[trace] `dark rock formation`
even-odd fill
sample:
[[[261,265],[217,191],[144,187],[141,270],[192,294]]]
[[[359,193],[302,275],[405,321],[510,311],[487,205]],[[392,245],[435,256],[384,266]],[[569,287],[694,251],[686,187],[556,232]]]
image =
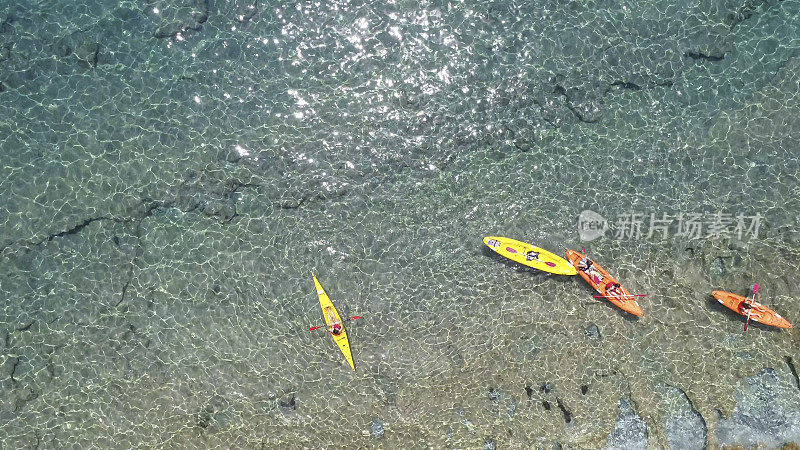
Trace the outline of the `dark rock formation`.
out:
[[[563,414],[565,423],[569,424],[572,420],[572,412],[565,406],[560,398],[557,398],[557,404],[562,413]]]
[[[586,328],[586,335],[588,339],[593,340],[602,340],[602,336],[599,329],[597,325],[593,323],[590,323]]]
[[[279,407],[285,412],[295,411],[296,407],[296,399],[295,395],[291,394],[286,394],[283,398],[279,400]]]

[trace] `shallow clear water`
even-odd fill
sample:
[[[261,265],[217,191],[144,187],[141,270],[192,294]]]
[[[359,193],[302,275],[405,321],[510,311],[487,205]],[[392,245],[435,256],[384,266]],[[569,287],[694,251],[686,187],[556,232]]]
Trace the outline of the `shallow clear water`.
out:
[[[299,2],[152,0],[133,2],[0,2],[0,328],[4,341],[0,380],[0,438],[10,446],[209,447],[549,448],[556,443],[571,448],[722,444],[780,443],[800,440],[800,385],[796,373],[800,335],[752,324],[745,334],[741,317],[717,305],[709,293],[717,288],[743,294],[759,282],[762,301],[797,324],[800,294],[795,275],[800,248],[800,84],[800,2],[709,1],[696,3],[538,2]],[[600,298],[579,278],[549,276],[500,259],[481,244],[485,235],[509,236],[559,253],[582,247],[641,299],[645,315],[636,320]],[[352,372],[328,335],[307,330],[323,321],[310,274],[315,273],[343,316],[364,315],[347,325],[357,371]],[[678,214],[700,214],[708,222],[718,213],[762,217],[758,234],[738,240],[732,223],[721,236],[675,237]],[[585,209],[608,218],[612,230],[594,241],[581,241],[576,222]],[[643,236],[614,239],[624,214],[641,214]],[[668,238],[647,235],[651,214],[673,216]],[[746,422],[763,410],[778,421]],[[751,395],[750,385],[762,386],[772,397]]]

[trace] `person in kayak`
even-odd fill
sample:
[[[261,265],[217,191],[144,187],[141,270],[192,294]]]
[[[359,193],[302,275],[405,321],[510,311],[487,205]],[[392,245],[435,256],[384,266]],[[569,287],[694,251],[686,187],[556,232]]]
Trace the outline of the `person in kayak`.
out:
[[[585,257],[579,261],[577,269],[582,271],[586,273],[592,280],[596,284],[598,284],[605,278],[593,269],[593,261],[588,258],[589,257]]]
[[[752,306],[748,300],[744,300],[739,304],[738,309],[739,313],[744,315],[748,314],[749,310],[753,307]]]
[[[526,260],[529,261],[535,260],[539,260],[539,252],[529,251],[526,255]]]
[[[335,336],[341,335],[342,330],[342,326],[341,321],[337,320],[336,316],[333,311],[330,307],[326,308],[326,313],[328,317],[328,320],[330,324],[328,328],[331,333]]]
[[[621,289],[621,285],[620,283],[612,282],[607,285],[606,290],[606,296],[619,297],[624,295],[624,294]]]

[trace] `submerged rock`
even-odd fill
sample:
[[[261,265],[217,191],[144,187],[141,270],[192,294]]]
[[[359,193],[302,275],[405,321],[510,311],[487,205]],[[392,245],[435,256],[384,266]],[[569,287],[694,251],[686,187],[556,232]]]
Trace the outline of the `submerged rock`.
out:
[[[510,398],[508,402],[507,413],[509,418],[513,417],[515,413],[517,407],[516,405],[516,401],[513,397],[511,398]]]
[[[490,388],[488,392],[488,396],[489,400],[493,403],[497,403],[500,399],[500,395],[501,397],[500,391],[493,387],[491,388]]]
[[[712,262],[709,270],[712,276],[722,276],[726,274],[726,269],[722,257],[716,257]]]
[[[586,328],[585,332],[588,339],[593,340],[602,340],[602,336],[599,329],[597,325],[593,323],[590,323]]]
[[[282,411],[286,413],[296,410],[296,398],[294,394],[287,394],[279,400],[279,405]]]
[[[615,429],[608,437],[605,449],[646,449],[648,435],[645,422],[635,412],[632,402],[627,398],[621,398],[619,401],[619,413],[617,425]]]
[[[213,420],[213,409],[209,405],[206,409],[198,413],[196,423],[198,427],[204,428],[208,428],[211,424]]]
[[[382,438],[385,433],[383,422],[376,418],[372,420],[371,430],[371,434],[373,438],[378,439]]]
[[[148,8],[145,13],[160,25],[153,32],[153,36],[160,39],[167,38],[175,38],[179,33],[184,33],[189,30],[196,31],[200,31],[204,23],[208,20],[210,13],[210,0],[186,0],[177,2],[161,9]]]
[[[668,443],[671,449],[691,449],[704,448],[706,445],[707,433],[707,427],[704,419],[694,408],[683,390],[674,387],[670,388],[666,396],[667,404],[665,420],[665,424]]]
[[[767,368],[758,374],[743,381],[737,391],[737,404],[730,418],[721,418],[716,431],[717,445],[756,446],[777,447],[790,442],[800,442],[800,392],[794,384],[790,374]]]
[[[88,68],[93,69],[97,67],[98,57],[100,51],[100,47],[99,43],[88,40],[81,42],[81,45],[77,48],[76,53],[77,58]]]

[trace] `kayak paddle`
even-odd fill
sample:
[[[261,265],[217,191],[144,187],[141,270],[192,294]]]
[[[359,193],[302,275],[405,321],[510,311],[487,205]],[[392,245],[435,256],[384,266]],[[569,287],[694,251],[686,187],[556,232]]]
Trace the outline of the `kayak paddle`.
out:
[[[360,316],[353,316],[353,317],[343,320],[345,321],[349,321],[354,320],[361,319],[364,317]],[[320,326],[314,326],[309,328],[309,331],[313,331],[327,326]]]
[[[752,302],[749,306],[747,319],[744,327],[744,331],[747,331],[747,329],[749,322],[752,310],[753,304],[752,306]],[[758,292],[759,288],[759,284],[754,284],[752,289],[753,291],[753,302],[755,299],[755,297]]]
[[[610,297],[615,298],[626,297],[646,297],[646,294],[632,294],[630,295],[608,296],[600,295],[593,295],[594,298],[605,298]]]

